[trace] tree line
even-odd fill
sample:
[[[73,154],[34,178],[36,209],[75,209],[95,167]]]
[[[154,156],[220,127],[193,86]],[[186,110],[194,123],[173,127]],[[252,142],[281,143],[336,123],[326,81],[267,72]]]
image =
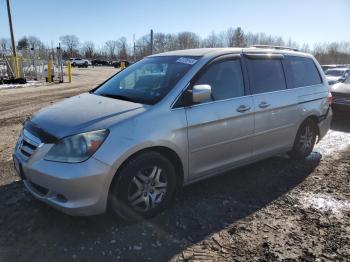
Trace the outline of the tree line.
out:
[[[254,45],[271,45],[284,46],[298,49],[304,52],[312,53],[321,64],[350,64],[350,42],[338,42],[332,41],[324,43],[319,43],[311,47],[306,43],[300,44],[290,39],[285,39],[278,36],[274,36],[263,33],[245,33],[240,27],[228,29],[219,33],[211,32],[206,38],[202,38],[194,32],[182,32],[175,34],[168,34],[159,32],[154,34],[153,49],[153,53],[159,53],[176,50],[185,49],[206,47],[210,48],[219,47],[248,47]],[[103,59],[112,61],[119,60],[139,60],[146,56],[151,54],[151,50],[150,35],[145,35],[136,40],[134,44],[130,45],[125,37],[121,37],[114,40],[109,40],[101,47],[96,47],[93,41],[80,42],[79,38],[75,35],[64,35],[59,38],[62,48],[64,60],[73,57],[83,57],[89,59]],[[47,58],[49,54],[55,52],[54,48],[44,44],[40,39],[34,36],[24,36],[17,41],[17,49],[22,56],[29,57],[34,55],[43,59]],[[10,40],[3,37],[0,41],[0,55],[10,54],[11,50]]]

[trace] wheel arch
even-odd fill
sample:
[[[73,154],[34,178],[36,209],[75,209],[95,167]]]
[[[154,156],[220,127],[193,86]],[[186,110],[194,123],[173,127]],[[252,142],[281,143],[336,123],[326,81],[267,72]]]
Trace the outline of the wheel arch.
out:
[[[301,126],[309,119],[311,119],[315,124],[316,129],[318,138],[317,141],[318,142],[319,140],[320,132],[318,124],[319,120],[319,117],[317,115],[313,114],[310,115],[304,118],[302,122],[300,123],[296,134],[295,133],[294,142],[299,131]]]
[[[311,115],[307,117],[303,122],[304,123],[307,119],[311,119],[315,124],[316,129],[318,138],[317,142],[318,142],[320,134],[319,126],[318,125],[319,121],[319,117],[315,115]]]
[[[140,154],[145,153],[143,152],[151,151],[159,153],[168,159],[173,165],[174,166],[177,180],[176,179],[177,188],[181,188],[184,182],[184,177],[185,175],[184,170],[184,166],[178,154],[172,149],[168,147],[164,146],[152,146],[150,147],[144,148],[135,152],[126,158],[117,169],[109,186],[109,191],[110,193],[115,183],[119,178],[118,173],[127,163]]]

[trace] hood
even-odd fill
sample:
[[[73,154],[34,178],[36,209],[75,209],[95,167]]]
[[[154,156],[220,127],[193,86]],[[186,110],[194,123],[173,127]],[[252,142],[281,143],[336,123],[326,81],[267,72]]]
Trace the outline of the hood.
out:
[[[330,89],[332,93],[345,93],[350,95],[350,84],[342,83],[337,83],[333,85]]]
[[[145,111],[145,106],[141,104],[104,97],[88,93],[85,93],[62,101],[41,110],[31,118],[31,122],[53,136],[60,138],[77,133],[106,128],[114,124],[138,113]]]

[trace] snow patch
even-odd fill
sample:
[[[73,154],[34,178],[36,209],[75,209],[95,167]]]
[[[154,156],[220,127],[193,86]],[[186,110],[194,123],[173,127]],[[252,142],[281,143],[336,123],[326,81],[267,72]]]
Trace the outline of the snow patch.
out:
[[[322,154],[322,156],[332,155],[337,154],[342,151],[346,149],[349,145],[350,143],[349,135],[346,133],[337,131],[329,130],[326,136],[322,139],[320,143],[316,145],[314,150],[317,152],[317,151]],[[327,144],[322,142],[327,141]]]
[[[32,87],[44,85],[44,83],[39,81],[27,81],[27,83],[25,84],[2,84],[0,85],[0,89],[4,89],[19,88]]]
[[[297,196],[297,199],[302,207],[305,209],[312,208],[316,209],[322,212],[330,212],[334,214],[335,215],[341,215],[345,211],[350,211],[350,203],[346,201],[337,199],[331,196],[325,194],[303,193],[302,193]]]

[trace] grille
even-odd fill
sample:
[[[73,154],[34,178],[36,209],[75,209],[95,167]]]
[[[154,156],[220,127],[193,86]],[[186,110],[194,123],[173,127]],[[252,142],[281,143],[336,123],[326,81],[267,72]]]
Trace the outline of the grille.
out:
[[[18,150],[25,159],[29,159],[41,143],[40,139],[39,139],[24,129],[22,135]]]

